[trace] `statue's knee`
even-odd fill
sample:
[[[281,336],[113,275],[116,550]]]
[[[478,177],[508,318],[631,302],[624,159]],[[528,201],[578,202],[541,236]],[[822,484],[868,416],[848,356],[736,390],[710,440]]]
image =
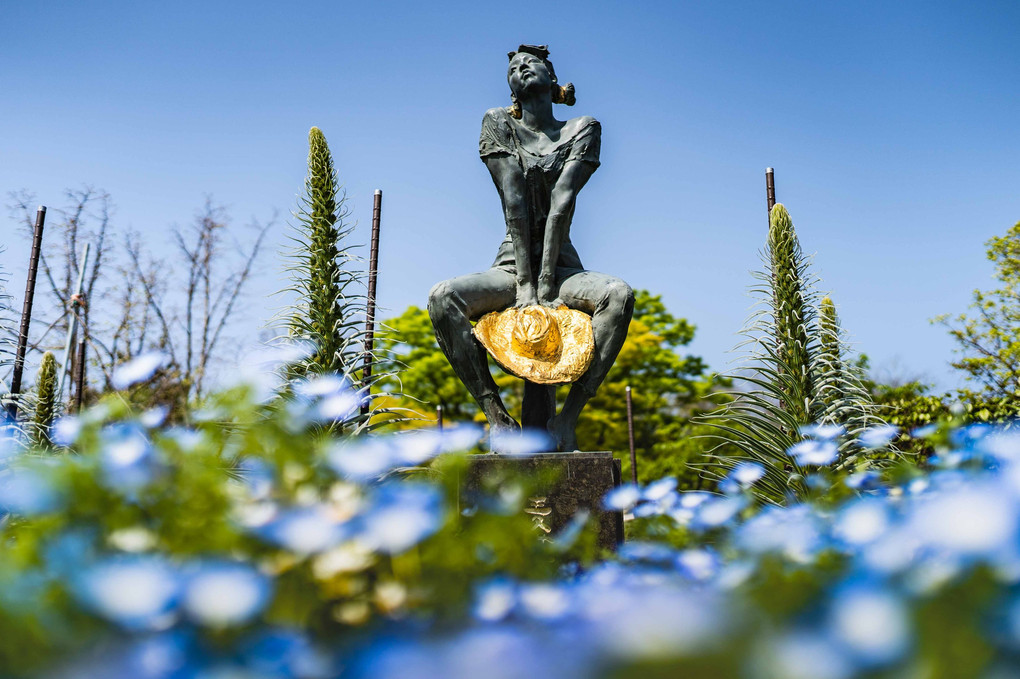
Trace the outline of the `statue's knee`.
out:
[[[428,301],[428,310],[430,315],[433,319],[447,315],[449,311],[453,296],[453,290],[448,281],[443,281],[434,285],[429,292]]]
[[[615,280],[608,285],[606,290],[605,303],[606,308],[611,311],[614,315],[625,315],[628,317],[632,314],[634,305],[634,293],[631,287],[625,282],[621,280]]]

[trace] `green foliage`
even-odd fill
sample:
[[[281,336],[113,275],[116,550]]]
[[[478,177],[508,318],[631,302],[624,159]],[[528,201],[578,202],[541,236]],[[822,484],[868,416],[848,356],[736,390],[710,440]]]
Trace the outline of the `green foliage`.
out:
[[[577,430],[580,445],[587,450],[612,450],[623,459],[625,478],[630,478],[625,388],[631,385],[635,416],[635,442],[641,479],[653,479],[663,475],[682,476],[686,487],[698,487],[698,469],[690,464],[704,455],[704,447],[690,421],[692,415],[712,407],[708,394],[726,382],[710,372],[700,357],[679,353],[694,337],[695,325],[669,313],[659,296],[642,289],[635,292],[635,308],[626,341],[603,385],[582,413]],[[386,387],[394,394],[383,402],[394,409],[390,421],[409,416],[398,425],[410,427],[429,425],[435,420],[435,405],[442,405],[446,422],[485,421],[481,413],[439,349],[426,311],[412,306],[401,315],[383,322],[390,329],[382,339],[385,349],[403,364],[398,386],[395,380]],[[492,365],[501,396],[512,413],[520,408],[523,382]],[[562,402],[568,387],[563,386],[558,396]]]
[[[35,407],[32,428],[32,436],[34,444],[43,448],[52,446],[48,432],[58,411],[57,394],[57,371],[55,358],[52,352],[47,351],[43,355],[37,377]]]
[[[753,273],[758,282],[751,290],[759,305],[741,332],[745,339],[738,347],[746,349],[745,366],[730,375],[733,380],[746,383],[747,389],[728,393],[732,400],[702,420],[710,429],[709,437],[738,450],[736,455],[717,449],[714,457],[725,467],[732,467],[744,460],[759,462],[765,469],[765,476],[756,488],[769,501],[782,501],[790,492],[803,496],[809,491],[804,485],[805,472],[786,454],[789,448],[802,440],[801,428],[814,423],[842,425],[847,431],[836,468],[847,469],[862,461],[852,450],[852,438],[869,426],[882,423],[856,369],[846,362],[847,349],[832,300],[827,297],[819,302],[816,290],[817,280],[809,272],[809,260],[803,253],[790,216],[783,204],[775,204],[770,214],[770,229],[762,257],[766,270]]]
[[[309,134],[308,173],[299,211],[295,251],[292,255],[293,292],[297,293],[299,300],[289,314],[290,336],[313,342],[317,350],[295,371],[300,374],[321,374],[332,372],[353,378],[357,360],[361,353],[361,338],[360,315],[364,308],[364,299],[360,289],[360,273],[351,268],[356,259],[352,253],[352,247],[343,243],[353,230],[353,225],[346,221],[349,214],[326,139],[319,128],[312,127]]]
[[[963,356],[952,365],[967,374],[967,379],[977,384],[985,396],[1020,401],[1020,221],[1003,236],[995,236],[987,242],[987,257],[995,266],[995,277],[1002,286],[987,292],[974,290],[973,316],[962,314],[954,318],[944,314],[934,320],[944,324],[958,344],[957,351]]]

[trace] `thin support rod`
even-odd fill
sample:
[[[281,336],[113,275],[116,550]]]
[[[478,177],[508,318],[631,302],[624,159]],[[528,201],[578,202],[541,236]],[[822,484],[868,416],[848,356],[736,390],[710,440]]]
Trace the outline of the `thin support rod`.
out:
[[[625,390],[626,397],[627,419],[628,431],[629,451],[632,475],[632,480],[634,484],[638,483],[637,465],[634,432],[634,423],[632,397],[632,389],[628,385]]]
[[[769,215],[776,202],[776,198],[774,178],[774,169],[770,167],[766,169],[766,182],[767,204],[767,209]]]
[[[24,364],[27,348],[38,267],[41,255],[41,245],[47,207],[39,205],[34,227],[28,274],[22,314],[11,385],[12,409],[14,408],[13,400],[20,392],[23,375]]]
[[[442,405],[436,405],[437,425],[438,429],[441,433],[443,431],[444,427],[443,409]]]
[[[80,264],[77,282],[71,300],[70,317],[68,323],[68,328],[60,370],[60,377],[57,392],[58,401],[62,398],[65,382],[67,375],[72,343],[77,327],[80,304],[81,296],[83,288],[86,268],[88,263],[90,248],[90,243],[86,243]]]
[[[379,237],[381,217],[382,191],[378,189],[374,192],[369,274],[368,279],[368,290],[366,316],[366,336],[364,346],[363,382],[365,387],[370,389],[373,363],[376,297],[377,283]],[[370,403],[366,400],[362,405],[361,413],[367,415]]]
[[[76,385],[75,389],[74,410],[77,414],[81,411],[83,403],[83,397],[85,386],[85,371],[86,339],[84,331],[83,335],[78,344],[76,371],[75,379]]]

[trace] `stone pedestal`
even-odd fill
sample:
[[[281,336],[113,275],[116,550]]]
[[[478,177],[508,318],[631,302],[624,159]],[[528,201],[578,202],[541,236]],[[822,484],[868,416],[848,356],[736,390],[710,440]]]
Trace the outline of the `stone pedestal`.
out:
[[[481,454],[469,457],[470,464],[461,485],[464,492],[471,493],[482,490],[484,479],[525,475],[530,477],[549,472],[556,480],[526,501],[525,511],[533,516],[536,523],[536,530],[553,534],[569,521],[579,509],[588,509],[598,522],[598,542],[601,547],[614,550],[623,540],[623,518],[621,513],[604,511],[601,507],[601,500],[608,491],[620,484],[620,461],[614,459],[611,452],[555,452],[526,455]]]

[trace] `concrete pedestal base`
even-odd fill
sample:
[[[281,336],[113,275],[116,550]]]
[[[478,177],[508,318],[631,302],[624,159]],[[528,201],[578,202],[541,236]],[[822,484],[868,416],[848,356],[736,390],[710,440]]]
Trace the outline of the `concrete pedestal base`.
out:
[[[470,465],[460,486],[467,495],[483,489],[483,479],[492,478],[498,481],[501,476],[511,478],[521,475],[533,476],[549,472],[557,479],[548,488],[528,499],[524,510],[535,520],[537,530],[551,535],[568,522],[579,509],[587,509],[598,522],[598,542],[601,547],[615,549],[623,540],[623,514],[601,510],[601,500],[607,492],[620,483],[620,461],[614,459],[610,451],[599,452],[543,453],[524,456],[516,455],[486,454],[469,456]]]

